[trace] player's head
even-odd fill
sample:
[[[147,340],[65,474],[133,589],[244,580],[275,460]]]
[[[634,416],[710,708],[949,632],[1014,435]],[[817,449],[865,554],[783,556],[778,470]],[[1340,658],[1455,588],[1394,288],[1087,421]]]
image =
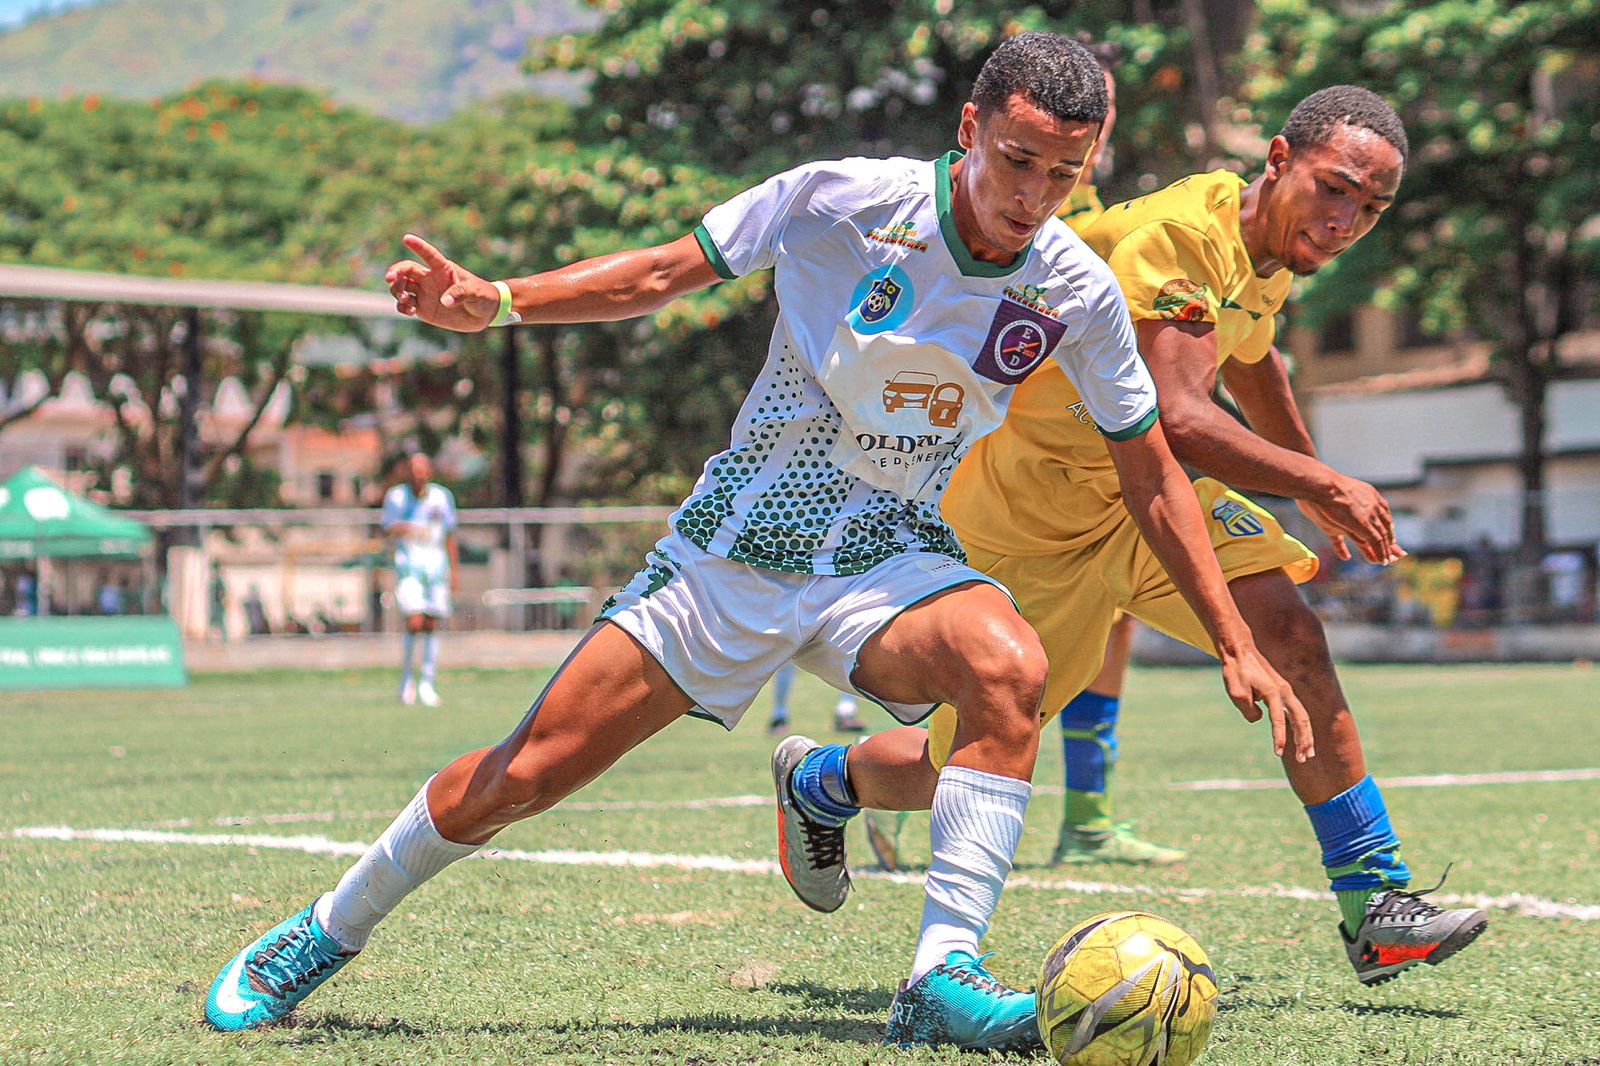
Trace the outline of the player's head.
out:
[[[966,152],[957,207],[986,251],[1010,257],[1025,248],[1071,190],[1084,168],[1109,108],[1105,76],[1088,49],[1070,37],[1034,31],[1013,37],[998,47],[981,68],[968,103],[964,106],[957,137]]]
[[[1121,45],[1114,42],[1096,41],[1086,33],[1080,31],[1075,38],[1085,46],[1100,67],[1105,80],[1108,102],[1107,114],[1102,123],[1095,146],[1091,153],[1083,180],[1090,180],[1098,170],[1102,159],[1109,146],[1117,115],[1114,69],[1123,57],[1124,51]]]
[[[419,452],[411,454],[408,458],[406,468],[407,480],[414,490],[419,493],[425,489],[433,474],[433,465],[431,459],[425,454]]]
[[[1313,274],[1369,232],[1394,199],[1402,177],[1409,147],[1403,124],[1392,108],[1371,90],[1341,84],[1312,94],[1295,107],[1280,133],[1270,143],[1263,181],[1263,233],[1266,253],[1297,276]]]

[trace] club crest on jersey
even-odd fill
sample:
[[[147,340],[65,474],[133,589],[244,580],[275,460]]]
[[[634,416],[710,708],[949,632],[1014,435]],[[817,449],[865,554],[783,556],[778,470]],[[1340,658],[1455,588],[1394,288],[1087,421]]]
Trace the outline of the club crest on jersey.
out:
[[[992,322],[983,348],[973,366],[975,371],[982,376],[1005,385],[1016,385],[1038,366],[1065,334],[1065,327],[1060,321],[1010,300],[1002,300]]]
[[[914,290],[909,276],[897,265],[891,264],[872,271],[859,281],[852,295],[852,310],[846,315],[846,323],[857,333],[870,335],[887,331],[903,323],[909,316],[914,299]]]
[[[1153,309],[1164,319],[1178,321],[1203,321],[1208,310],[1208,301],[1205,288],[1187,279],[1171,279],[1162,286],[1152,304]]]
[[[1217,502],[1212,511],[1212,517],[1221,523],[1230,535],[1237,537],[1248,537],[1260,535],[1266,531],[1261,519],[1237,501],[1224,498]]]

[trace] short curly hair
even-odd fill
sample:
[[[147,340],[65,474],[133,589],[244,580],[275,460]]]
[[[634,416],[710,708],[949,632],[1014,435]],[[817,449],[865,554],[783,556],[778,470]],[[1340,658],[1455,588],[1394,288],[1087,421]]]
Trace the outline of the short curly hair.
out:
[[[1013,95],[1021,93],[1028,101],[1059,120],[1100,125],[1108,113],[1109,101],[1100,65],[1086,47],[1072,38],[1049,32],[1027,32],[1011,38],[1000,45],[984,63],[973,86],[971,99],[982,116],[1002,110]]]
[[[1408,159],[1409,145],[1403,122],[1391,106],[1374,92],[1353,85],[1337,85],[1314,92],[1296,105],[1279,133],[1291,147],[1325,144],[1338,127],[1351,126],[1372,131],[1395,147],[1404,161]]]

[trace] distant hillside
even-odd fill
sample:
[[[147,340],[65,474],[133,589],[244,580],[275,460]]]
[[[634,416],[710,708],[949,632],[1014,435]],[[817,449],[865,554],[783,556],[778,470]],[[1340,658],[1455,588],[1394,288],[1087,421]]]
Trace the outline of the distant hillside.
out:
[[[571,98],[576,92],[574,81],[557,77],[531,78],[519,69],[529,39],[572,32],[593,25],[597,16],[577,0],[113,0],[43,18],[0,34],[0,97],[91,93],[136,98],[151,97],[210,77],[253,78],[325,88],[343,102],[411,121],[438,119],[469,102],[517,89],[532,89]]]

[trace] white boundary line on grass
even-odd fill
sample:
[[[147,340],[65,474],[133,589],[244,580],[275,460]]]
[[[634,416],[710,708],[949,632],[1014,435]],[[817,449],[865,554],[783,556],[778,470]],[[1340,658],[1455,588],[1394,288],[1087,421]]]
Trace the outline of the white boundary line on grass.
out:
[[[1379,786],[1387,788],[1457,787],[1498,784],[1543,783],[1600,780],[1600,768],[1567,769],[1411,776],[1378,779]],[[774,804],[772,795],[738,795],[674,801],[631,800],[565,801],[555,809],[559,812],[616,812],[728,809],[765,807]],[[258,825],[282,825],[391,819],[394,809],[375,811],[347,812],[294,812],[224,816],[200,822],[189,818],[170,819],[148,823],[152,829],[184,829],[202,825],[225,828]],[[1290,787],[1285,779],[1248,779],[1233,778],[1172,783],[1167,786],[1172,791],[1229,791],[1282,790]],[[1034,786],[1034,795],[1059,795],[1065,792],[1060,786]]]
[[[200,824],[219,827],[239,827],[253,825],[278,825],[390,819],[396,814],[394,808],[380,811],[348,812],[292,812],[257,815],[222,816],[197,823],[194,819],[186,818],[163,820],[148,824],[153,828],[160,829],[190,828]],[[562,802],[558,809],[565,812],[594,812],[672,810],[696,810],[772,806],[775,801],[772,795],[736,795],[681,801],[576,801]]]
[[[77,829],[65,826],[13,827],[9,836],[19,839],[216,847],[252,848],[351,858],[365,853],[367,843],[334,841],[322,836],[279,836],[258,834],[188,833],[139,829]],[[486,849],[474,856],[479,859],[548,865],[697,870],[767,876],[782,875],[778,864],[770,860],[741,860],[729,856],[613,851]],[[1008,880],[1009,887],[1093,895],[1145,896],[1189,902],[1217,898],[1263,898],[1314,901],[1326,901],[1328,892],[1280,884],[1222,889],[1130,885],[1017,875]],[[1600,921],[1600,905],[1545,899],[1521,893],[1495,896],[1441,894],[1431,897],[1440,904],[1464,904],[1537,918]],[[909,873],[879,873],[863,870],[855,875],[905,884],[922,884],[924,875]]]
[[[1541,770],[1407,776],[1377,779],[1378,785],[1386,788],[1460,787],[1497,784],[1543,783],[1600,780],[1600,768],[1579,768],[1562,770]],[[1173,783],[1168,786],[1169,790],[1192,791],[1238,791],[1286,789],[1290,787],[1286,779],[1246,779],[1232,778]]]

